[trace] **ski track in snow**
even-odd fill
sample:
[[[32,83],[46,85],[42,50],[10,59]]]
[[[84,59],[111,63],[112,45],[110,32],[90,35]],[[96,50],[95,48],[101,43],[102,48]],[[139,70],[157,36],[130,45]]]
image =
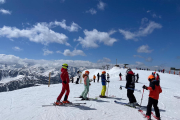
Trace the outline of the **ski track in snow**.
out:
[[[75,103],[79,103],[86,102],[86,105],[76,106],[52,106],[42,107],[42,105],[49,105],[55,101],[61,91],[62,85],[60,84],[51,85],[48,88],[47,85],[43,85],[35,87],[26,88],[9,92],[4,92],[0,93],[0,101],[1,105],[0,110],[0,119],[3,120],[65,120],[120,120],[145,120],[141,114],[136,109],[132,108],[122,105],[114,103],[114,99],[120,102],[127,103],[128,101],[127,95],[127,91],[125,88],[119,89],[120,85],[125,86],[126,83],[125,78],[125,69],[114,68],[106,72],[110,74],[110,81],[108,91],[108,96],[114,95],[114,98],[99,98],[94,100],[88,101],[75,101],[81,98],[73,98],[80,96],[84,89],[84,85],[80,84],[74,85],[74,83],[70,83],[70,91],[69,100]],[[173,96],[179,96],[179,91],[180,77],[176,75],[170,75],[166,73],[159,73],[161,79],[160,82],[163,91],[160,95],[159,103],[158,104],[162,120],[180,120],[180,115],[179,117],[180,109],[180,100]],[[134,93],[137,100],[140,103],[142,95],[142,86],[144,85],[148,86],[149,84],[147,77],[153,72],[151,71],[132,70],[136,73],[139,73],[139,82],[141,83],[136,83],[136,89],[141,90],[141,93],[135,91]],[[90,99],[100,95],[102,88],[101,82],[97,83],[91,82],[89,94]],[[147,106],[148,100],[149,91],[145,90],[143,97],[142,106]],[[92,80],[93,75],[97,75],[98,71],[100,74],[103,70],[90,69],[90,74],[89,76]],[[123,81],[119,81],[119,75],[120,71],[123,75],[122,77]],[[146,113],[146,108],[143,112]],[[62,100],[65,99],[63,95]]]

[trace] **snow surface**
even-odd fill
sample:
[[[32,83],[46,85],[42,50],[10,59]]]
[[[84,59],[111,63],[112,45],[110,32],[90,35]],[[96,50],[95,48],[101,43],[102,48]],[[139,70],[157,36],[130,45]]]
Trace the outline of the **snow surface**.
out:
[[[50,88],[46,85],[21,89],[9,92],[4,92],[0,93],[0,120],[145,120],[141,114],[136,109],[114,103],[114,100],[127,103],[128,102],[126,89],[123,88],[122,90],[119,89],[120,85],[125,85],[125,69],[120,69],[116,67],[106,71],[110,76],[110,81],[108,91],[108,95],[115,95],[115,98],[98,98],[97,100],[89,101],[75,101],[80,98],[73,98],[80,96],[80,95],[84,89],[84,84],[78,84],[70,83],[70,91],[69,100],[75,103],[80,102],[86,102],[86,105],[66,107],[64,106],[54,106],[42,107],[42,105],[49,105],[54,102],[61,91],[62,85],[60,84],[50,85]],[[159,73],[161,79],[160,83],[163,91],[160,95],[160,97],[158,105],[160,109],[160,113],[163,120],[180,120],[180,99],[175,98],[174,96],[180,96],[180,92],[179,88],[180,82],[180,76],[164,73]],[[136,89],[142,90],[142,85],[149,85],[147,78],[152,72],[152,71],[133,70],[133,72],[138,73],[140,77],[139,81],[136,85]],[[90,99],[100,95],[102,87],[101,83],[97,83],[92,82],[90,88],[89,95]],[[146,106],[148,102],[148,97],[149,91],[145,91],[143,99],[142,106]],[[99,72],[101,74],[102,70],[95,69],[90,69],[90,79]],[[134,92],[136,99],[140,104],[142,93]],[[123,81],[119,81],[119,75],[120,71],[123,75]],[[144,109],[144,114],[146,111]]]

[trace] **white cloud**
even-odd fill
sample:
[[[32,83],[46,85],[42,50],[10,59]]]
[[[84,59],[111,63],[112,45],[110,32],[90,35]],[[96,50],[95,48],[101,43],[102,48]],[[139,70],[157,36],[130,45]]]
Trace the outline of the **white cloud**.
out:
[[[60,51],[56,51],[56,53],[58,53],[62,54],[62,52]]]
[[[151,21],[146,25],[144,25],[145,20],[146,21],[148,20],[146,18],[146,20],[143,18],[142,21],[143,24],[141,25],[138,31],[134,32],[127,31],[122,29],[119,29],[119,31],[123,36],[124,34],[125,39],[127,40],[131,39],[135,40],[139,40],[137,39],[138,37],[147,36],[149,34],[151,34],[155,29],[159,29],[162,28],[162,25],[154,22],[152,21]]]
[[[96,61],[99,63],[108,63],[112,61],[108,58],[105,58],[105,57],[101,60]]]
[[[3,9],[0,9],[0,12],[3,14],[11,14],[11,11]]]
[[[151,10],[148,10],[147,13],[151,12]]]
[[[0,4],[2,4],[6,2],[6,0],[0,0]]]
[[[149,57],[145,59],[147,62],[152,62],[154,60],[150,57]]]
[[[66,20],[62,20],[62,22],[57,21],[53,22],[50,22],[48,26],[52,27],[55,26],[59,26],[66,30],[70,31],[71,32],[76,32],[80,29],[82,28],[77,24],[73,22],[71,22],[73,23],[69,26],[66,25]]]
[[[78,56],[76,55],[86,56],[86,54],[81,50],[76,50],[76,49],[71,52],[69,49],[68,49],[64,50],[64,51],[63,55],[66,56]]]
[[[99,1],[99,3],[97,5],[98,9],[103,10],[104,10],[104,9],[106,5],[107,4],[101,1]]]
[[[44,54],[43,55],[45,56],[50,54],[54,54],[52,53],[54,52],[47,49],[43,49]]]
[[[143,45],[141,46],[137,49],[138,54],[139,53],[150,53],[154,50],[149,50],[149,46],[147,45]]]
[[[61,2],[65,2],[65,0],[61,0]]]
[[[16,46],[12,48],[13,50],[17,51],[21,51],[22,49]]]
[[[98,47],[98,44],[96,43],[104,43],[106,45],[111,46],[115,43],[114,42],[118,41],[114,38],[112,38],[109,36],[113,34],[117,31],[112,30],[109,32],[100,32],[95,29],[92,30],[94,31],[89,31],[85,29],[84,32],[85,36],[84,38],[80,37],[79,36],[78,40],[74,39],[76,40],[74,41],[79,41],[81,45],[85,48],[94,48]]]
[[[85,12],[87,13],[91,13],[93,15],[97,13],[98,12],[94,9],[92,8],[89,10]]]
[[[31,41],[33,42],[40,43],[46,45],[50,43],[55,43],[64,44],[68,46],[70,46],[69,42],[68,44],[67,41],[68,37],[64,34],[55,32],[47,27],[46,25],[39,23],[35,25],[31,28],[23,29],[21,30],[15,27],[11,27],[5,26],[1,28],[0,29],[0,37],[6,37],[10,39],[15,38],[21,38],[19,37],[27,38]]]

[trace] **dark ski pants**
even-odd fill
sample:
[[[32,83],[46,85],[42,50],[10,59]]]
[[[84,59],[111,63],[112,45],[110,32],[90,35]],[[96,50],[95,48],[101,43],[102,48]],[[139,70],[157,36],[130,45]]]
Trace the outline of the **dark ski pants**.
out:
[[[64,100],[65,102],[68,98],[69,92],[70,94],[69,84],[67,82],[66,84],[62,83],[62,90],[59,96],[58,96],[57,100],[60,101],[62,97],[65,92],[66,90],[66,92]]]
[[[153,106],[155,111],[156,117],[160,117],[160,114],[159,109],[157,105],[158,105],[158,100],[152,99],[154,98],[149,97],[149,99],[147,107],[147,111],[146,115],[150,116],[151,114],[152,104]]]
[[[99,78],[98,76],[97,82],[99,82]]]
[[[79,78],[77,78],[76,84],[79,84]]]
[[[138,82],[139,78],[137,78],[136,82]]]
[[[94,81],[95,83],[95,78]]]
[[[127,89],[127,97],[129,98],[129,102],[132,103],[136,102],[136,99],[133,93],[134,93],[134,90]]]

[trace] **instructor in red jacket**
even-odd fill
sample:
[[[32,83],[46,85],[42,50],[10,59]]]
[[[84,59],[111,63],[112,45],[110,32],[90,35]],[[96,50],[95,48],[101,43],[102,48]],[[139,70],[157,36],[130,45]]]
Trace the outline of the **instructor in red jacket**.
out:
[[[70,103],[67,99],[68,99],[68,96],[70,92],[69,85],[69,76],[67,71],[68,67],[68,63],[67,65],[66,63],[62,65],[61,71],[61,75],[60,75],[62,82],[62,90],[60,94],[57,99],[56,104],[57,105],[63,105],[61,104],[65,103],[63,104]],[[64,101],[62,102],[60,101],[62,97],[65,92],[66,90],[65,98],[64,96]]]
[[[153,105],[155,112],[157,120],[160,120],[160,114],[158,106],[157,107],[158,103],[159,95],[162,91],[162,90],[159,84],[159,80],[155,80],[155,77],[152,75],[151,74],[148,78],[148,79],[150,82],[150,86],[148,87],[144,85],[143,88],[144,89],[148,90],[150,91],[149,95],[149,99],[147,107],[147,113],[146,113],[148,120],[151,120],[151,111],[152,105]]]

